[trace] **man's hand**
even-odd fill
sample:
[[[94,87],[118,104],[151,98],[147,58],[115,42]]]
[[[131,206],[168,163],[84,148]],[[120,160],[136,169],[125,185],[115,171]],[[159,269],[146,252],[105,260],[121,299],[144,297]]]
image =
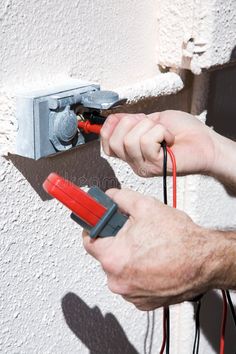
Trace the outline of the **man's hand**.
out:
[[[215,237],[195,224],[185,213],[169,207],[150,197],[145,197],[136,192],[129,190],[117,190],[113,189],[106,192],[118,205],[121,211],[129,216],[128,221],[115,237],[90,239],[88,233],[84,231],[84,245],[87,251],[99,261],[107,275],[108,281],[108,286],[112,292],[122,295],[125,299],[131,302],[138,308],[142,310],[150,310],[165,305],[169,305],[193,298],[198,295],[217,285],[215,279],[218,268],[218,263],[215,248],[217,243]]]
[[[107,155],[118,157],[127,162],[138,175],[145,176],[153,176],[162,174],[163,156],[161,147],[161,143],[164,139],[168,145],[171,146],[177,160],[178,174],[201,173],[207,174],[211,172],[214,166],[216,149],[215,144],[215,134],[210,128],[206,126],[195,117],[189,114],[178,111],[166,111],[155,113],[147,116],[143,114],[115,114],[108,117],[101,131],[102,145],[104,150]],[[171,164],[168,163],[168,170],[171,171]]]

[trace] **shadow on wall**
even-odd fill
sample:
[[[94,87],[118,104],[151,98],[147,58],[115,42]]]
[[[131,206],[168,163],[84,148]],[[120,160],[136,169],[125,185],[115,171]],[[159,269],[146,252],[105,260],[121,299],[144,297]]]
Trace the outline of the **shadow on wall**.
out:
[[[214,127],[214,130],[223,135],[236,141],[236,101],[235,97],[236,87],[236,60],[229,65],[215,70],[210,73],[210,81],[208,102],[207,113],[207,117],[206,124]],[[231,58],[235,60],[236,58],[236,48],[234,48],[232,52]]]
[[[62,300],[62,310],[67,324],[72,331],[84,344],[90,351],[91,354],[104,354],[108,353],[125,354],[138,354],[137,350],[134,347],[129,341],[125,333],[120,324],[113,314],[109,313],[104,316],[98,307],[90,308],[83,300],[73,293],[67,293]]]
[[[232,51],[231,54],[230,60],[233,61],[235,61],[236,59],[236,46],[235,46]]]
[[[86,185],[91,186],[95,185],[100,187],[103,191],[109,188],[119,188],[120,185],[115,175],[113,170],[105,158],[100,157],[100,145],[99,141],[93,141],[67,152],[53,156],[49,158],[43,158],[37,161],[19,156],[15,155],[9,155],[8,159],[12,162],[14,166],[18,169],[38,194],[42,200],[47,200],[52,198],[42,189],[42,184],[46,178],[51,172],[55,172],[74,183],[82,187]]]
[[[202,304],[200,316],[200,320],[201,330],[203,334],[207,340],[211,345],[213,350],[217,353],[219,352],[220,340],[221,321],[222,315],[222,296],[214,291],[211,291],[205,295],[202,300]],[[233,354],[236,350],[235,326],[230,312],[228,308],[227,321],[225,343],[225,354]]]
[[[108,162],[100,156],[100,143],[96,140],[63,153],[47,158],[43,158],[37,161],[16,155],[9,154],[7,159],[11,161],[15,167],[19,170],[32,187],[43,200],[52,199],[44,191],[42,187],[42,183],[51,172],[55,172],[74,183],[82,187],[86,185],[90,186],[97,185],[103,190],[110,188],[119,188],[120,184]],[[127,113],[145,113],[147,114],[168,109],[177,109],[189,112],[191,105],[192,85],[193,75],[187,74],[185,81],[185,88],[175,95],[162,96],[157,98],[150,98],[141,100],[137,103],[124,106],[118,110]]]

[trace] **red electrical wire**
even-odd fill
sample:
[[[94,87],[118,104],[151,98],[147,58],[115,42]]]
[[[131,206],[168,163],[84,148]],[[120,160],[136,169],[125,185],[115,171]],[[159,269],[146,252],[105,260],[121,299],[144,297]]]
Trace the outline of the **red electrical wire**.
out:
[[[223,302],[223,311],[222,316],[221,329],[220,346],[220,354],[224,354],[225,344],[225,332],[227,316],[227,300],[226,295],[224,290],[222,290]]]
[[[177,171],[175,155],[174,154],[170,147],[166,146],[167,151],[170,157],[172,165],[173,190],[173,208],[177,208]],[[223,314],[221,326],[220,350],[220,354],[224,354],[225,340],[225,331],[227,316],[227,300],[226,295],[224,290],[222,290],[223,302]],[[94,124],[94,125],[87,121],[85,122],[79,121],[78,123],[78,127],[83,130],[87,133],[93,132],[99,134],[102,126]],[[163,339],[160,354],[163,354],[165,349],[166,343],[166,311],[164,308],[163,317]]]
[[[177,180],[176,175],[177,177],[177,171],[175,155],[174,154],[170,147],[166,146],[167,151],[171,159],[172,165],[172,169],[173,187],[173,208],[176,208],[177,206]]]
[[[223,307],[222,320],[221,327],[220,348],[220,354],[224,354],[225,346],[225,333],[227,317],[227,301],[226,294],[224,290],[222,290],[223,302]],[[166,147],[168,153],[171,159],[172,167],[173,188],[173,207],[176,208],[177,204],[177,177],[176,179],[177,174],[176,161],[173,151],[168,147]],[[164,309],[163,318],[163,337],[162,346],[159,354],[163,354],[165,349],[166,343],[166,312]]]

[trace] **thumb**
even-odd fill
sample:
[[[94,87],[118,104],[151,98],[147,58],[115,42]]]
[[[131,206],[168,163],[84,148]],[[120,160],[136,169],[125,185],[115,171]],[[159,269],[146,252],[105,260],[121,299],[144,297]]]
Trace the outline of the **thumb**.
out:
[[[110,189],[106,191],[106,193],[118,206],[120,210],[120,211],[129,216],[134,216],[134,215],[138,208],[142,203],[143,196],[137,192],[127,189]]]

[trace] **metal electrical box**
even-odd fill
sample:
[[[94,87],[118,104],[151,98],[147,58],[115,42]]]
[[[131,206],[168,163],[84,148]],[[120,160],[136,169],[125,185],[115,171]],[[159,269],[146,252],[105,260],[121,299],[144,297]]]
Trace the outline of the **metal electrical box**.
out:
[[[79,81],[77,82],[52,89],[48,89],[34,92],[28,92],[20,94],[17,98],[17,110],[18,130],[16,148],[17,154],[34,159],[36,159],[70,149],[73,147],[84,143],[84,139],[77,128],[77,121],[76,116],[72,108],[75,104],[80,104],[85,94],[100,90],[100,86],[95,84],[90,84]]]

